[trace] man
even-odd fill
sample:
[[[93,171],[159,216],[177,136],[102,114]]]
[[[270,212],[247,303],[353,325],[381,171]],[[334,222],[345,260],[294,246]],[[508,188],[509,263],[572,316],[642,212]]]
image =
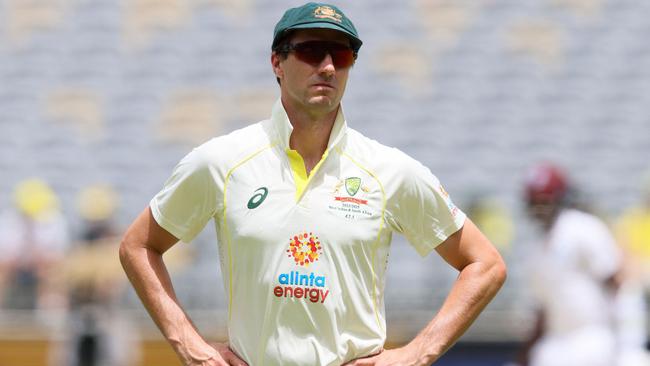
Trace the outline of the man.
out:
[[[120,253],[125,270],[150,313],[185,365],[376,365],[389,364],[426,365],[433,363],[455,342],[495,294],[505,280],[505,266],[497,251],[454,204],[428,169],[395,149],[387,148],[348,128],[340,105],[350,70],[362,43],[352,23],[336,6],[311,3],[287,11],[274,29],[271,63],[282,93],[269,119],[210,141],[189,153],[179,164],[165,186],[125,234]],[[387,258],[392,232],[403,233],[422,256],[434,249],[461,273],[439,313],[413,341],[399,349],[383,350],[386,335],[383,299]],[[188,243],[209,220],[215,220],[228,305],[229,344],[210,344],[199,335],[177,301],[160,256],[179,239]]]
[[[617,342],[614,330],[614,299],[620,280],[621,257],[616,242],[605,224],[599,219],[592,215],[572,207],[569,183],[563,171],[551,164],[540,164],[529,171],[525,182],[527,207],[532,218],[539,223],[544,235],[541,245],[530,255],[531,287],[535,298],[539,304],[538,317],[535,328],[520,361],[522,365],[541,366],[558,366],[571,365],[608,366],[617,365]]]

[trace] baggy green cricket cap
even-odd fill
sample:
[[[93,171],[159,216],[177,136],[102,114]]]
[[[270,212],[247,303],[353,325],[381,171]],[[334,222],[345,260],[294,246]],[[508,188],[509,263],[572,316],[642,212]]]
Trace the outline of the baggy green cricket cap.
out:
[[[336,30],[342,32],[347,35],[355,52],[360,49],[362,42],[359,38],[357,31],[350,19],[334,5],[310,2],[302,6],[288,9],[275,27],[272,48],[275,48],[278,43],[287,32],[297,29],[323,28]]]

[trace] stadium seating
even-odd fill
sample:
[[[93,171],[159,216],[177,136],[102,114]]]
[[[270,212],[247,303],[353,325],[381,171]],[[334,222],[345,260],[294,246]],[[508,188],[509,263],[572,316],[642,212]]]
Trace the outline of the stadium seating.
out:
[[[506,253],[511,270],[510,282],[466,337],[473,340],[519,340],[526,324],[512,319],[528,319],[523,287],[525,272],[520,260],[534,236],[519,203],[524,170],[540,160],[552,160],[565,167],[598,211],[612,218],[637,201],[637,184],[650,166],[650,121],[646,113],[650,100],[650,21],[648,0],[556,1],[523,2],[496,0],[488,2],[427,0],[391,1],[356,0],[341,3],[358,28],[364,43],[350,80],[344,104],[351,127],[410,154],[432,169],[462,209],[477,190],[501,201],[513,217],[516,230],[512,253]],[[72,207],[75,193],[96,181],[111,183],[122,197],[119,224],[126,226],[162,186],[177,161],[197,143],[267,117],[278,90],[269,62],[271,30],[285,7],[296,2],[263,0],[225,1],[36,1],[6,0],[0,11],[7,22],[0,47],[0,210],[10,206],[12,186],[26,177],[41,176],[57,190],[74,229],[80,225]],[[438,258],[421,259],[398,237],[392,252],[386,302],[390,321],[405,325],[394,333],[395,340],[407,336],[434,313],[455,275]],[[212,225],[195,242],[198,263],[177,274],[176,286],[183,301],[195,311],[225,308]],[[145,320],[144,312],[131,292],[124,303]],[[403,309],[414,310],[405,319]]]

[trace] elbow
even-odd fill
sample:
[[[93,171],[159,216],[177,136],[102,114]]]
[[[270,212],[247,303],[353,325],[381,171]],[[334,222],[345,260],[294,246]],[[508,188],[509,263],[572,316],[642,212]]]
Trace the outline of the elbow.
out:
[[[131,257],[130,252],[130,247],[128,243],[125,238],[121,241],[118,252],[120,262],[123,268],[125,269],[129,262],[129,258]]]
[[[503,261],[501,261],[501,262],[498,269],[497,279],[499,284],[502,285],[504,284],[507,278],[508,273],[507,272],[507,267]]]
[[[504,284],[507,278],[507,267],[504,261],[501,256],[497,254],[497,257],[492,267],[492,271],[495,285],[497,284],[499,288]]]

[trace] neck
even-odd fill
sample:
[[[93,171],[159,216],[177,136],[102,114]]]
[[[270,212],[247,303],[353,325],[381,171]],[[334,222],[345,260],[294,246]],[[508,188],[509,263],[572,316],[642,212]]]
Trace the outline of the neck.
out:
[[[297,151],[304,160],[307,173],[309,173],[320,160],[328,145],[330,135],[336,119],[340,106],[331,111],[324,113],[311,113],[307,111],[289,106],[288,103],[283,103],[293,129],[289,142],[290,148]]]

